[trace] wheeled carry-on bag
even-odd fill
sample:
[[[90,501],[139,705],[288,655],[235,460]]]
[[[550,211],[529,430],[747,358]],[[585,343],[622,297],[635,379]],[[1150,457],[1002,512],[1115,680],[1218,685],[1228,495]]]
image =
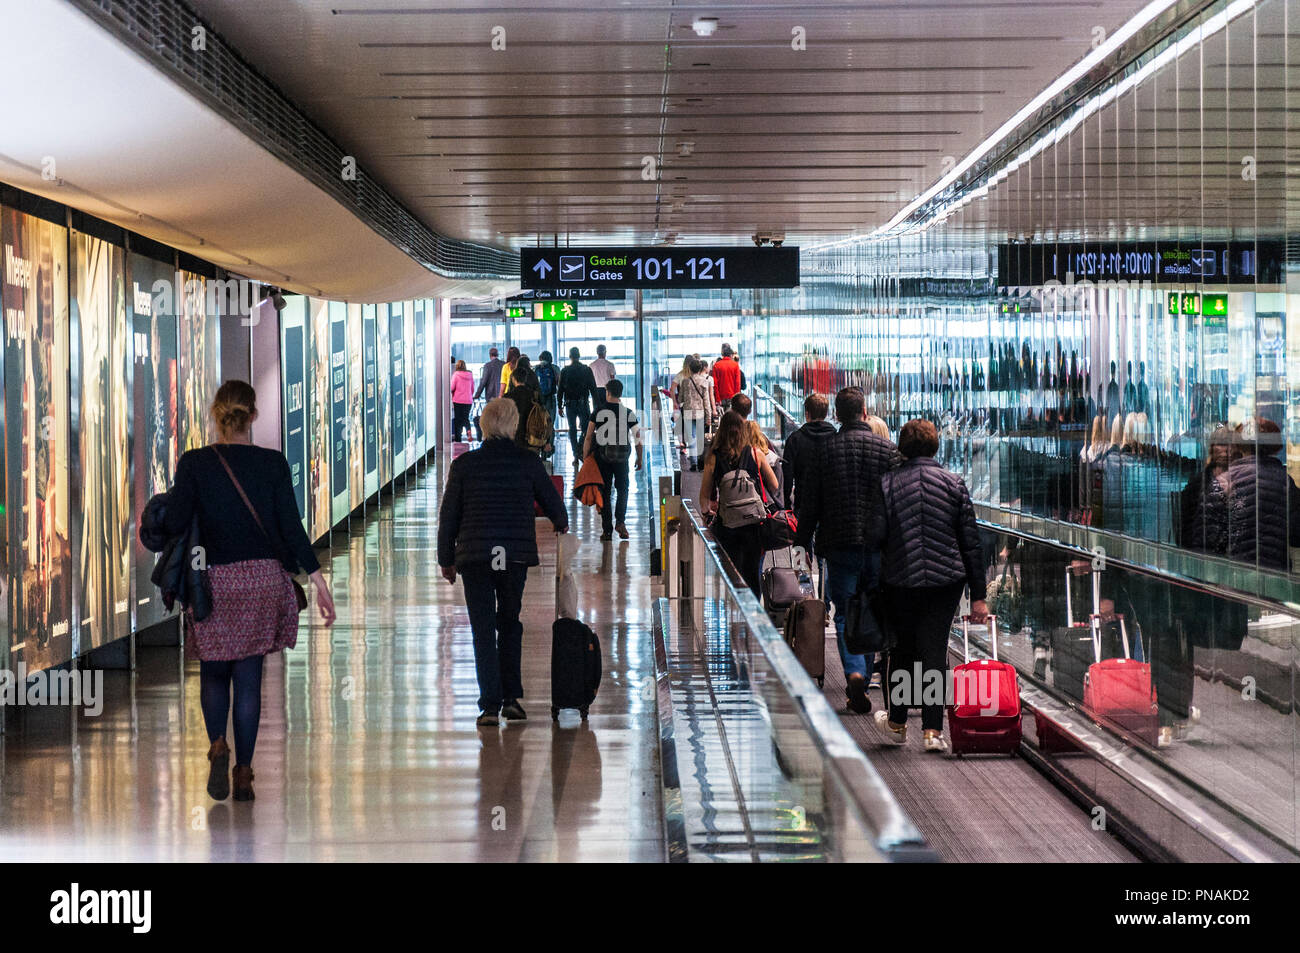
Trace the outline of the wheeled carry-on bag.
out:
[[[1121,617],[1120,624],[1124,658],[1102,659],[1101,618],[1094,615],[1092,623],[1096,661],[1089,668],[1084,681],[1083,707],[1096,718],[1107,721],[1130,732],[1154,746],[1157,742],[1159,728],[1157,696],[1153,684],[1150,664],[1131,659],[1126,625]]]
[[[768,555],[769,565],[762,571],[761,588],[764,605],[769,612],[787,609],[796,602],[813,597],[815,592],[810,574],[803,566],[796,567],[793,548],[787,548],[771,551]],[[778,565],[775,556],[783,551],[786,555],[786,565]]]
[[[552,719],[558,719],[559,710],[566,708],[578,709],[583,721],[587,720],[589,708],[596,696],[602,673],[601,651],[597,635],[578,619],[569,615],[576,616],[576,588],[570,571],[566,535],[562,533],[557,541],[556,601],[556,619],[553,625],[551,661]]]
[[[1090,622],[1075,620],[1071,588],[1071,570],[1067,566],[1065,575],[1066,627],[1054,628],[1050,633],[1052,680],[1052,687],[1075,702],[1082,701],[1085,675],[1094,658],[1093,635]],[[1099,613],[1099,574],[1092,573],[1092,594],[1093,614]]]
[[[971,661],[969,654],[969,617],[962,617],[964,662],[953,669],[954,703],[948,707],[950,749],[956,756],[968,753],[1014,754],[1018,751],[1022,736],[1021,708],[1017,673],[1012,665],[997,660],[998,639],[996,617],[991,614],[988,618],[989,638],[993,658]]]
[[[794,602],[786,614],[783,631],[784,639],[805,669],[816,681],[819,687],[824,686],[825,668],[826,619],[826,608],[823,594],[817,594]]]

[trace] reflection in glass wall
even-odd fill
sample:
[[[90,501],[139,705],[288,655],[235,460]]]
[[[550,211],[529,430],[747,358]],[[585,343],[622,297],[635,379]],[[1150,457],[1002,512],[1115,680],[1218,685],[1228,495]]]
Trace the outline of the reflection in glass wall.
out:
[[[988,519],[1034,517],[1042,531],[1061,536],[1060,523],[1076,526],[1074,538],[1117,547],[1140,560],[1276,597],[1290,598],[1291,547],[1300,541],[1300,420],[1294,392],[1300,384],[1298,188],[1288,187],[1287,150],[1300,144],[1287,112],[1300,108],[1293,67],[1297,0],[1213,5],[1186,35],[1170,40],[1055,121],[908,231],[892,238],[803,251],[803,287],[713,304],[753,314],[750,361],[756,381],[797,410],[805,393],[860,385],[872,410],[895,428],[911,416],[926,415],[942,427],[945,463],[963,472]],[[1198,554],[1193,561],[1172,562],[1161,551]],[[1163,545],[1135,550],[1133,540]]]

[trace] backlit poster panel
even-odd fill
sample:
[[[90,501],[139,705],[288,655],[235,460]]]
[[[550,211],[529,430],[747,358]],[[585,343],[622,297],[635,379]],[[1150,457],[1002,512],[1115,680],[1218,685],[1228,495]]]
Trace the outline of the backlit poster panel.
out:
[[[403,303],[404,315],[404,378],[403,397],[405,449],[405,467],[411,467],[416,461],[416,384],[419,379],[417,372],[417,357],[415,323],[417,302],[408,301]]]
[[[311,297],[309,301],[310,312],[308,404],[308,454],[310,478],[309,489],[309,535],[315,541],[328,533],[331,525],[330,464],[331,456],[330,333],[329,302]]]
[[[389,344],[390,322],[387,305],[378,305],[376,320],[376,422],[375,431],[378,467],[378,486],[385,486],[392,480],[393,472],[391,413],[391,365]]]
[[[348,465],[349,508],[354,509],[362,504],[366,496],[365,483],[366,462],[365,455],[365,355],[362,310],[360,305],[348,304],[347,309],[348,403]]]
[[[378,324],[375,304],[362,305],[362,319],[364,358],[364,460],[365,476],[364,491],[367,498],[376,492],[379,486],[378,471],[378,340]]]
[[[389,304],[390,354],[390,371],[391,379],[389,424],[392,436],[393,476],[402,473],[406,468],[405,413],[406,402],[405,396],[405,319],[403,302]]]
[[[131,511],[128,407],[131,367],[129,357],[126,309],[124,249],[82,232],[71,232],[72,267],[71,326],[77,359],[75,368],[73,430],[77,444],[76,465],[72,469],[75,522],[78,530],[74,537],[78,584],[77,641],[75,652],[79,655],[130,634],[131,629],[130,558]]]
[[[349,447],[350,420],[348,408],[347,304],[333,300],[329,306],[331,343],[330,360],[331,428],[331,491],[333,496],[331,522],[336,523],[346,518],[350,509],[348,489],[349,467],[348,451]]]
[[[415,421],[416,438],[415,443],[418,453],[422,456],[429,448],[427,440],[427,399],[426,335],[428,324],[433,308],[433,301],[416,301],[415,328],[415,369],[414,392],[416,408]]]
[[[219,351],[219,318],[215,310],[207,307],[207,281],[201,275],[182,270],[176,274],[177,287],[176,298],[179,317],[179,381],[181,385],[181,446],[183,451],[205,446],[215,438],[210,421],[210,408],[220,384]]]
[[[172,296],[166,290],[175,275],[171,267],[141,255],[129,255],[130,281],[127,298],[132,317],[132,438],[133,527],[131,533],[135,579],[135,628],[139,630],[155,624],[176,613],[167,613],[150,578],[157,557],[138,542],[138,521],[150,497],[169,489],[179,455],[178,436],[178,375],[177,322]]]
[[[7,477],[5,491],[10,634],[10,669],[22,662],[32,671],[69,661],[73,649],[71,621],[73,567],[70,542],[69,395],[70,342],[68,304],[67,230],[11,209],[0,210],[0,244],[3,248],[3,283],[0,290],[4,313],[5,452]]]
[[[305,530],[309,527],[306,515],[308,511],[307,423],[306,410],[307,297],[286,295],[286,306],[280,313],[282,339],[281,347],[284,424],[283,447],[289,465],[295,497]]]

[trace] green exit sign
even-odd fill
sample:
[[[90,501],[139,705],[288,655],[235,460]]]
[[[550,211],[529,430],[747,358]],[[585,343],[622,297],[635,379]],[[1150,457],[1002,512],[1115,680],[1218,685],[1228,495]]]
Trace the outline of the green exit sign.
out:
[[[506,318],[523,318],[527,316],[527,308],[521,305],[519,306],[506,306]]]
[[[562,321],[575,320],[577,316],[576,304],[568,301],[540,301],[533,304],[534,311],[533,316],[533,321]]]
[[[1201,304],[1201,295],[1197,293],[1168,292],[1168,309],[1171,314],[1196,315],[1200,314]]]
[[[1202,298],[1202,314],[1208,316],[1219,316],[1226,317],[1228,313],[1228,294],[1205,294]]]

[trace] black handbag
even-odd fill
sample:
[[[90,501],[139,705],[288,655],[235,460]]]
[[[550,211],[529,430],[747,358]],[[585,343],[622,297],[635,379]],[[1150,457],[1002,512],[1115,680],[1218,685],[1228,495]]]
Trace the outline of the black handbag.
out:
[[[889,647],[885,618],[883,593],[879,587],[864,587],[861,577],[858,588],[849,600],[845,613],[844,641],[847,652],[856,655],[887,651]]]

